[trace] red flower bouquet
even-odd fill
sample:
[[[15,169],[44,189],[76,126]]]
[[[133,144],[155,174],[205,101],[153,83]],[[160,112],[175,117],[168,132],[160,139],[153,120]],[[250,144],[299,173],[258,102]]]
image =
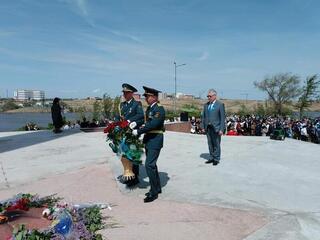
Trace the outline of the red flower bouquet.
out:
[[[133,135],[132,131],[129,127],[128,121],[124,120],[125,121],[113,122],[108,124],[104,131],[107,135],[107,141],[113,152],[126,158],[131,161],[135,164],[141,164],[141,158],[143,151],[143,144],[139,138]]]

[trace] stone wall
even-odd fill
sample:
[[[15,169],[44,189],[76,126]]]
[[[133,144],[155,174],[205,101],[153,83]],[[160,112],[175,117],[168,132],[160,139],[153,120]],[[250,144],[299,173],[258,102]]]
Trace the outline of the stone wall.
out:
[[[191,123],[189,122],[171,122],[173,123],[169,122],[171,123],[165,123],[165,127],[166,131],[182,132],[186,133],[190,133],[191,125]]]

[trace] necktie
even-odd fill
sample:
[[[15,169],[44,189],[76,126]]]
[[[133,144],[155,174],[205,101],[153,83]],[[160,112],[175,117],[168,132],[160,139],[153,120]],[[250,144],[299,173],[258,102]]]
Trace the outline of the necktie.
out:
[[[213,110],[213,103],[210,103],[208,107],[209,112],[210,111]]]

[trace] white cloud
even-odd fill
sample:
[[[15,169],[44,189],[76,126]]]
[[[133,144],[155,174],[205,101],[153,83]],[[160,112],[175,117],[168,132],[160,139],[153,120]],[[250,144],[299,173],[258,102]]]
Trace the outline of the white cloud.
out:
[[[202,54],[198,59],[199,61],[203,61],[207,59],[208,59],[208,58],[210,54],[207,52],[203,52]]]
[[[93,20],[89,15],[88,5],[88,1],[86,0],[61,0],[59,1],[65,2],[71,6],[75,12],[76,12],[81,16],[83,17],[85,21],[93,27],[95,27],[94,21]]]
[[[88,13],[86,0],[72,0],[74,1],[76,5],[84,16],[88,16]]]
[[[116,30],[109,30],[111,33],[117,36],[124,37],[139,43],[142,43],[142,41],[137,37],[136,36],[124,33],[121,32]]]
[[[61,2],[65,2],[70,5],[76,7],[77,9],[82,15],[87,16],[88,16],[87,1],[85,0],[60,0]]]
[[[101,89],[99,88],[97,89],[95,89],[91,92],[96,93],[97,93],[101,91]]]

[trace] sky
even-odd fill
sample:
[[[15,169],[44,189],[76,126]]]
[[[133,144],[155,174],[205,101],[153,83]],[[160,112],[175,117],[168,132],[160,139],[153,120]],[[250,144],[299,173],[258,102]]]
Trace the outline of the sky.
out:
[[[174,63],[187,65],[176,67],[177,92],[205,97],[208,89],[212,88],[216,89],[220,97],[234,99],[265,99],[266,95],[254,87],[253,83],[275,74],[288,72],[299,75],[303,81],[307,76],[319,73],[320,47],[320,20],[319,15],[320,1],[312,0],[228,0],[221,1],[209,0],[39,0],[1,0],[0,9],[0,97],[13,96],[14,89],[31,89],[44,90],[47,97],[78,98],[90,96],[101,96],[106,93],[112,96],[120,95],[122,82],[132,84],[143,94],[142,86],[147,86],[169,93],[174,93]]]

